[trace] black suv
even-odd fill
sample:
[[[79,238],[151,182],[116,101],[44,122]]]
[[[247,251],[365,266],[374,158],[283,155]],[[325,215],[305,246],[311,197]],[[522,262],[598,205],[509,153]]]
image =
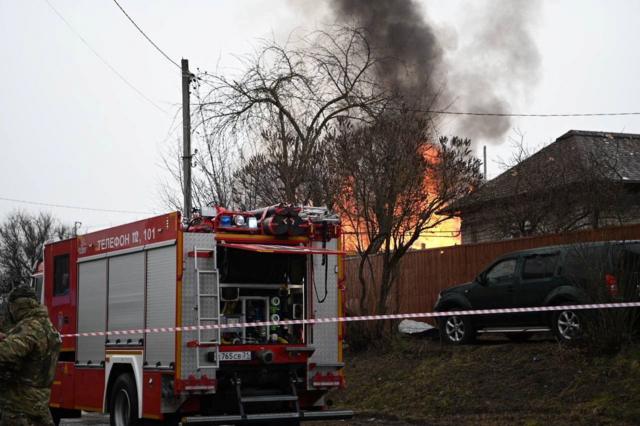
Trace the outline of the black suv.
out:
[[[445,311],[543,306],[638,300],[640,261],[640,241],[624,242],[604,242],[545,247],[509,253],[498,258],[472,282],[447,289],[441,292],[434,308],[435,311]],[[460,344],[471,342],[478,333],[504,333],[512,340],[526,340],[535,332],[552,331],[560,341],[572,341],[580,336],[584,327],[583,321],[586,311],[560,310],[559,311],[485,315],[449,316],[439,318],[440,335],[447,343]]]

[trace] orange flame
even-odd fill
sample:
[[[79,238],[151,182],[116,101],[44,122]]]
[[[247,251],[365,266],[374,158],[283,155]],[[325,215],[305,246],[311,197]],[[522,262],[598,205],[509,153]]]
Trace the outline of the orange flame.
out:
[[[424,232],[414,243],[410,249],[419,250],[458,245],[461,243],[460,232],[460,218],[451,218]],[[345,251],[349,253],[353,253],[357,252],[357,236],[354,229],[345,221],[343,221],[342,228],[342,245]],[[434,220],[438,220],[437,215]]]
[[[457,245],[461,243],[460,232],[460,218],[454,217],[425,230],[413,244],[411,249],[417,250]],[[348,222],[347,218],[343,217],[342,225],[343,235],[343,248],[348,252],[356,252],[358,244],[358,233],[360,233],[361,243],[366,244],[363,238],[365,234],[363,229],[355,229],[358,227]],[[439,150],[432,144],[428,144],[423,147],[422,154],[425,160],[432,164],[436,164],[440,162]],[[431,193],[436,192],[434,176],[425,176],[424,180],[425,198]],[[348,200],[351,195],[351,186],[347,183],[344,189],[346,190],[344,203],[348,208],[351,204]],[[441,216],[433,215],[432,223],[436,223],[441,220]],[[424,199],[425,207],[428,202]]]

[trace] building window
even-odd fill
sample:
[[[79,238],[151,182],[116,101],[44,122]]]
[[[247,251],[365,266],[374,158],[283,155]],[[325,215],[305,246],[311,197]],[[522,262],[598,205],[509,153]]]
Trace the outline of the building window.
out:
[[[58,296],[67,295],[69,292],[69,254],[57,256],[54,257],[54,284],[53,295]]]

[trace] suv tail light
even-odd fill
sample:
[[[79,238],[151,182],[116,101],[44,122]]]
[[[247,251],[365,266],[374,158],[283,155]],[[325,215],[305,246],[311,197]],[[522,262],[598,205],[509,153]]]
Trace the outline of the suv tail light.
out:
[[[605,277],[605,282],[608,292],[610,296],[615,297],[618,295],[618,284],[617,279],[614,275],[610,274],[606,274]]]

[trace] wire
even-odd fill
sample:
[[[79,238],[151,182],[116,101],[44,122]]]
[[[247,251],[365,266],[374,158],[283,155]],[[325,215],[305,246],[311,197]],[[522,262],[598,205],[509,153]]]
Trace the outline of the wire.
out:
[[[461,231],[456,231],[434,230],[436,231],[423,230],[420,234],[421,236],[435,234],[446,234],[442,236],[445,237],[455,237],[459,236],[460,232]],[[349,231],[342,231],[341,233],[344,235],[357,235],[361,234],[359,232]],[[412,232],[407,230],[406,234],[411,234]]]
[[[150,39],[147,35],[136,23],[118,2],[117,0],[113,0],[113,1],[126,17],[146,39],[149,43],[169,61],[179,69],[182,71],[182,67],[176,62],[172,59],[155,43]]]
[[[640,112],[616,112],[594,113],[546,113],[542,114],[528,113],[494,113],[490,112],[486,113],[482,112],[467,112],[443,110],[433,110],[411,109],[415,112],[421,112],[434,114],[449,115],[483,116],[506,117],[539,117],[543,118],[548,117],[583,117],[606,116],[633,116],[640,115]]]
[[[310,269],[310,273],[311,277],[310,280],[318,303],[324,303],[328,295],[328,290],[326,278],[327,278],[327,274],[325,271],[325,292],[322,298],[320,296],[316,285],[315,278],[315,270],[313,262],[313,259],[311,259]]]
[[[144,215],[153,214],[152,212],[135,211],[126,210],[108,209],[85,207],[57,204],[38,202],[34,201],[24,200],[2,197],[0,197],[0,201],[5,201],[25,204],[42,206],[51,207],[71,209],[93,211],[114,213],[133,214],[146,214]]]
[[[53,11],[66,25],[82,42],[96,57],[128,86],[146,101],[165,114],[167,114],[166,110],[162,108],[156,103],[148,97],[132,84],[105,59],[87,42],[84,38],[64,17],[53,5],[49,0],[45,0],[48,5]]]

